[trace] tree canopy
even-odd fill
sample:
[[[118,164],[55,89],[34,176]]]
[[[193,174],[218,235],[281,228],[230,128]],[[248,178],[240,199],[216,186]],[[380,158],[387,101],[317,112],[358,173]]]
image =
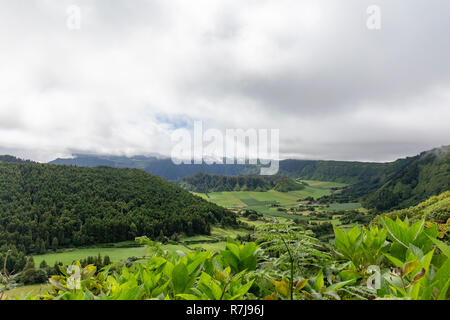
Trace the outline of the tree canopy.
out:
[[[152,238],[162,235],[167,236],[177,233],[184,233],[188,235],[201,234],[208,234],[212,224],[235,225],[236,220],[232,212],[202,199],[161,178],[137,169],[119,169],[104,167],[89,168],[32,163],[0,162],[0,247],[14,245],[19,251],[37,253],[60,246],[76,246],[119,241],[132,240],[137,236],[145,235]]]

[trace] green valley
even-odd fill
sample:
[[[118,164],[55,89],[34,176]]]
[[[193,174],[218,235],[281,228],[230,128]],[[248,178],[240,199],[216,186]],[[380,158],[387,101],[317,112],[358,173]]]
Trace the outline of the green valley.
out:
[[[0,240],[3,250],[0,259],[12,273],[26,267],[20,277],[0,289],[5,292],[3,299],[20,296],[35,299],[83,299],[89,297],[119,299],[125,298],[210,299],[217,298],[205,285],[228,278],[231,287],[220,288],[225,298],[232,298],[232,294],[241,299],[329,299],[417,298],[442,299],[449,286],[441,280],[449,276],[444,253],[449,234],[449,191],[434,196],[440,190],[448,189],[447,153],[429,152],[412,159],[374,166],[357,164],[360,168],[352,172],[345,163],[331,170],[329,162],[303,165],[301,175],[293,175],[295,162],[289,164],[291,171],[275,177],[260,177],[252,175],[227,176],[203,173],[186,177],[174,184],[137,169],[120,169],[101,166],[88,168],[39,164],[5,156],[0,163],[0,205],[3,209]],[[405,268],[412,258],[416,254],[419,266],[431,268],[430,278],[438,271],[434,286],[443,292],[431,295],[415,286],[415,280],[406,274],[400,276],[419,293],[400,292],[394,283],[380,291],[365,287],[365,268],[371,263],[387,270],[395,266]],[[144,278],[144,268],[147,276],[165,279],[165,283],[155,282],[152,291],[99,291],[105,274],[109,282],[119,281],[125,284],[131,274]],[[71,265],[80,268],[89,280],[81,291],[74,292],[65,286]],[[382,195],[387,192],[397,196],[402,205],[391,204],[388,214],[369,201],[393,199]],[[439,248],[432,268],[419,258],[426,254],[431,257],[433,242]],[[184,277],[185,281],[194,281],[194,287],[181,289],[174,277]],[[404,252],[397,245],[398,240],[403,244],[411,241],[411,248],[417,247],[422,251]],[[175,266],[180,273],[184,268],[201,271],[201,276],[194,274],[175,275]],[[325,270],[335,277],[319,288]],[[423,233],[419,240],[413,240],[406,234],[419,231]],[[158,260],[174,267],[158,271]],[[368,242],[359,248],[357,237],[363,237]],[[417,205],[416,201],[429,194],[434,195]],[[26,262],[26,254],[32,254],[31,265]],[[48,277],[52,279],[49,285],[40,282]],[[308,173],[313,164],[317,173]],[[416,205],[401,209],[407,202]],[[326,176],[331,180],[316,180]],[[428,235],[437,240],[427,241]],[[404,186],[411,186],[405,194]],[[412,196],[420,190],[420,196]],[[197,270],[189,264],[195,263]]]

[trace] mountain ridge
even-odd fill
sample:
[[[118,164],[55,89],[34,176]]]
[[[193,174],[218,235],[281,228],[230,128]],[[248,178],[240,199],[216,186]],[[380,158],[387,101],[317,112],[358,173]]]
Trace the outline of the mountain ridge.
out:
[[[394,161],[381,163],[375,162],[324,160],[307,160],[291,159],[281,160],[278,175],[309,180],[331,181],[349,184],[337,197],[336,201],[361,201],[365,207],[381,211],[398,209],[417,204],[427,198],[449,189],[450,173],[449,165],[450,146],[446,145],[422,152],[415,156],[398,159]],[[57,159],[49,163],[56,164],[93,167],[98,166],[108,166],[122,168],[137,168],[171,181],[179,181],[186,177],[201,173],[216,175],[235,176],[257,174],[259,170],[259,165],[240,165],[236,164],[230,165],[212,164],[191,165],[187,164],[175,165],[170,158],[163,158],[139,156],[131,157],[86,155],[77,155],[77,157],[69,159]]]

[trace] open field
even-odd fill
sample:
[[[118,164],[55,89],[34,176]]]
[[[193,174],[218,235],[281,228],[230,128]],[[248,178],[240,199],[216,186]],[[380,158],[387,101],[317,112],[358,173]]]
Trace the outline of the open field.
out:
[[[310,187],[322,189],[341,188],[345,187],[348,185],[344,183],[333,182],[327,181],[307,180],[300,180],[298,181],[304,182],[310,186]]]
[[[135,257],[140,258],[145,256],[146,252],[145,247],[124,248],[93,248],[77,249],[65,252],[32,256],[37,266],[44,260],[48,263],[47,264],[52,266],[57,262],[61,262],[66,265],[70,265],[74,261],[83,259],[89,256],[97,256],[99,253],[103,258],[106,254],[110,257],[112,262],[120,262],[121,260],[125,260],[130,257]],[[222,241],[212,243],[200,242],[193,244],[185,244],[191,248],[201,247],[207,249],[211,249],[215,250],[224,248],[226,242]],[[185,251],[189,249],[183,244],[167,244],[162,247],[169,251],[176,251],[180,250]]]
[[[111,261],[116,262],[123,260],[125,260],[129,257],[135,256],[136,257],[140,257],[144,256],[145,252],[144,247],[134,247],[130,248],[90,248],[76,249],[68,251],[57,253],[50,253],[41,255],[37,255],[33,256],[34,262],[37,267],[44,259],[47,263],[47,264],[53,266],[57,262],[61,262],[64,264],[71,264],[74,260],[78,260],[83,259],[89,256],[96,256],[100,253],[103,258],[107,254],[111,259]]]
[[[46,284],[37,284],[33,285],[23,286],[10,290],[6,291],[6,293],[5,293],[8,298],[12,299],[15,297],[21,297],[21,296],[29,294],[36,295],[40,293],[44,293],[46,289],[49,286]]]
[[[246,208],[254,210],[267,216],[289,219],[301,219],[308,220],[308,217],[300,214],[292,214],[278,210],[279,207],[289,209],[298,205],[298,200],[310,197],[316,199],[323,196],[331,194],[335,189],[344,187],[347,185],[342,183],[320,181],[308,180],[304,180],[308,185],[302,190],[286,192],[285,193],[272,190],[264,192],[248,191],[216,192],[205,194],[195,193],[205,199],[227,208],[232,208],[239,209]],[[349,210],[362,208],[359,203],[333,203],[328,207],[322,206],[319,210],[329,211],[342,210]],[[278,207],[273,206],[275,203]]]
[[[272,190],[264,192],[244,191],[219,192],[209,193],[207,200],[228,208],[239,207],[245,207],[264,206],[276,202],[282,205],[295,205],[298,199],[301,199],[310,196],[316,198],[331,193],[325,189],[319,189],[308,187],[303,190],[286,192],[285,193]]]
[[[48,265],[52,266],[57,262],[61,262],[64,264],[70,264],[74,261],[83,259],[89,256],[96,256],[99,254],[103,257],[107,255],[109,256],[112,262],[119,262],[130,257],[142,257],[146,254],[144,246],[132,247],[133,242],[129,242],[130,247],[124,247],[127,243],[120,243],[120,247],[95,247],[72,249],[62,252],[39,255],[32,256],[37,267],[44,259]],[[209,236],[205,235],[201,235],[182,238],[179,244],[169,244],[163,245],[163,248],[169,251],[188,250],[186,246],[193,249],[199,247],[215,250],[219,250],[224,248],[227,237],[235,238],[239,235],[243,236],[250,231],[243,229],[226,229],[217,227],[213,227]]]
[[[322,209],[328,211],[345,210],[351,210],[360,209],[361,207],[362,206],[358,203],[334,203],[327,207],[326,207]]]
[[[123,260],[131,256],[135,256],[139,258],[143,257],[145,254],[145,247],[136,247],[134,248],[119,248],[77,249],[73,251],[61,253],[45,254],[47,255],[34,256],[35,262],[40,263],[44,258],[50,265],[57,261],[61,261],[65,264],[71,264],[73,260],[79,260],[89,256],[96,255],[100,253],[102,256],[109,255],[113,262]],[[224,250],[226,246],[226,241],[219,241],[214,243],[199,243],[187,245],[180,244],[176,245],[171,244],[163,245],[163,249],[164,249],[170,252],[182,251],[186,252],[192,249],[201,248],[207,250],[217,251]],[[40,293],[44,293],[49,284],[37,284],[33,285],[22,286],[5,292],[5,295],[10,299],[19,298],[24,295],[36,295]],[[243,233],[241,232],[243,231],[227,230],[216,228],[216,234],[233,236],[234,235]]]

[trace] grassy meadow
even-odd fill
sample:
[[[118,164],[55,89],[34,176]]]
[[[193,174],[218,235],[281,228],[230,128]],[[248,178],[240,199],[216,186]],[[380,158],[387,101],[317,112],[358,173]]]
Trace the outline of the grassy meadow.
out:
[[[5,293],[7,297],[12,299],[15,297],[19,298],[22,296],[30,294],[35,295],[46,292],[45,290],[47,289],[48,285],[46,284],[34,284],[36,285],[32,285],[22,286],[9,290]]]
[[[249,191],[214,192],[206,194],[195,193],[205,199],[219,205],[227,208],[238,209],[245,208],[250,209],[271,217],[290,219],[294,218],[308,220],[309,218],[304,215],[293,215],[289,213],[278,210],[278,207],[289,209],[298,205],[300,200],[309,197],[316,199],[326,195],[330,195],[334,190],[348,186],[342,183],[320,181],[308,180],[301,180],[307,184],[303,190],[285,192],[281,192],[273,190],[263,192]],[[325,207],[320,209],[326,211],[359,209],[362,206],[358,203],[335,203]],[[272,206],[276,203],[279,207]]]
[[[146,252],[144,246],[131,246],[132,242],[129,242],[131,247],[126,247],[126,243],[122,243],[119,247],[93,247],[73,249],[68,249],[61,252],[38,255],[33,256],[36,267],[44,260],[52,266],[57,262],[61,262],[64,264],[71,264],[73,261],[83,259],[89,256],[96,256],[100,254],[102,257],[109,256],[112,262],[119,262],[130,257],[135,257],[139,258],[145,256]],[[163,248],[169,251],[186,250],[193,249],[200,247],[215,250],[220,250],[224,248],[228,237],[235,238],[239,235],[245,235],[250,231],[243,229],[226,229],[217,227],[213,227],[209,236],[203,235],[182,238],[179,244],[169,244],[163,245]]]

